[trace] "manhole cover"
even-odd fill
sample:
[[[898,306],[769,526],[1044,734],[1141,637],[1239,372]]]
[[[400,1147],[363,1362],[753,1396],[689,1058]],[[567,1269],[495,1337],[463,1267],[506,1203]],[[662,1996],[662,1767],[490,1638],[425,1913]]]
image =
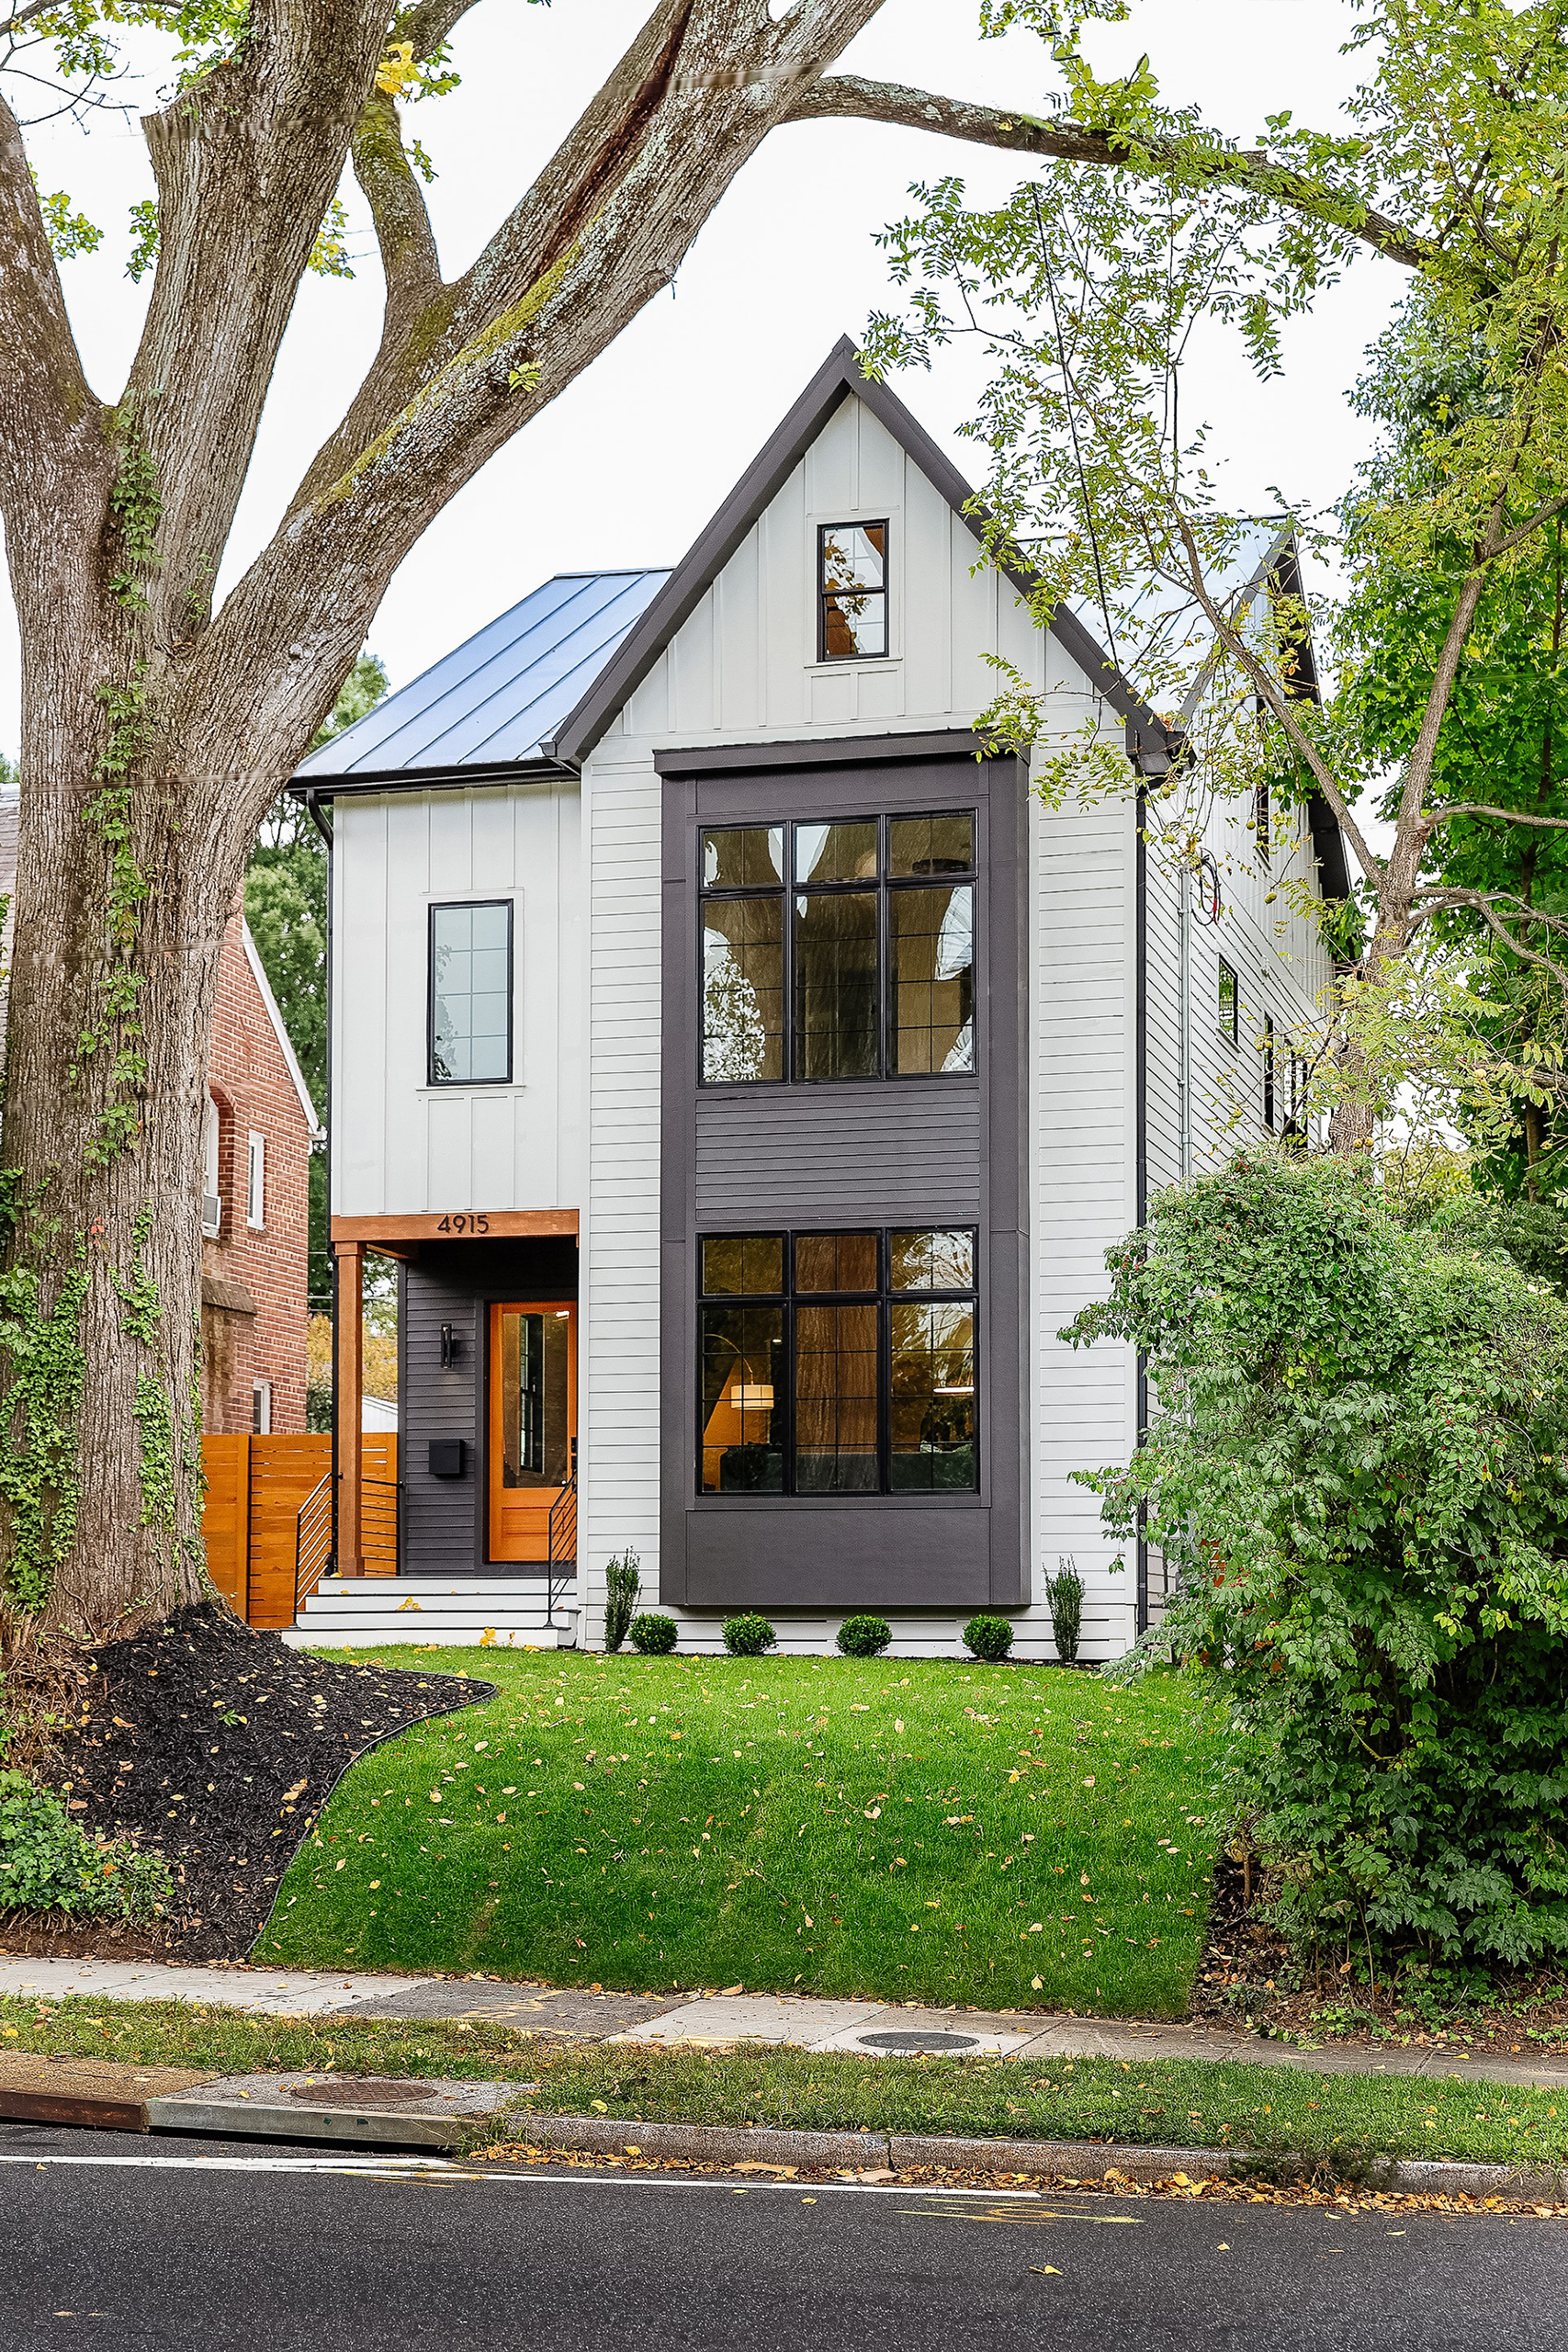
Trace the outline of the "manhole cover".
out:
[[[360,2080],[325,2080],[313,2084],[290,2086],[288,2096],[311,2105],[350,2109],[403,2109],[430,2104],[436,2095],[426,2084],[382,2078],[367,2078]]]
[[[979,2045],[976,2038],[945,2031],[904,2030],[864,2033],[856,2038],[862,2046],[882,2050],[893,2053],[956,2052],[976,2049]]]

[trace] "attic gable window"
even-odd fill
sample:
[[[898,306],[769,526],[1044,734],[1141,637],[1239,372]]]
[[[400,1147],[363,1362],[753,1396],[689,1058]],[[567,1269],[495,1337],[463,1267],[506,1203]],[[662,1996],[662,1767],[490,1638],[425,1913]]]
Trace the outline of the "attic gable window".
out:
[[[888,524],[885,521],[829,524],[818,528],[818,662],[886,658],[888,649],[886,557]]]

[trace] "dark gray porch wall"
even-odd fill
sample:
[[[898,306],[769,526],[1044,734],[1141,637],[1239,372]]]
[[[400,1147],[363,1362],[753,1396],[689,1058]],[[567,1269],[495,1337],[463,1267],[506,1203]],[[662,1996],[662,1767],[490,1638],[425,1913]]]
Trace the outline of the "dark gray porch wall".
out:
[[[1027,1510],[1026,1189],[1022,1174],[1028,999],[1024,979],[1026,784],[1016,759],[976,761],[966,733],[658,755],[663,780],[663,1008],[661,1224],[661,1600],[693,1607],[1017,1608],[1029,1599]],[[701,1497],[695,1487],[697,1374],[695,1235],[774,1226],[935,1225],[950,1219],[980,1227],[980,1485],[978,1494],[855,1498]],[[977,809],[976,1001],[979,1067],[974,1079],[699,1088],[696,842],[699,825],[965,807]]]
[[[469,1575],[488,1564],[488,1306],[491,1302],[578,1297],[578,1250],[571,1238],[529,1240],[423,1243],[416,1258],[400,1267],[399,1381],[401,1496],[400,1572]],[[468,1453],[462,1479],[434,1478],[427,1468],[431,1440],[464,1438]],[[456,1362],[445,1370],[441,1363],[441,1326],[450,1322],[457,1346]],[[526,1574],[528,1568],[508,1564],[509,1574]]]

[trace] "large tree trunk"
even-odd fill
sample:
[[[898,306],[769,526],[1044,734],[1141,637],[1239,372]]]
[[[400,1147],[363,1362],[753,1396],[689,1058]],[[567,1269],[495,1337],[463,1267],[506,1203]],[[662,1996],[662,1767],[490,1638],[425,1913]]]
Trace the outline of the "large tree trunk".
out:
[[[152,781],[107,787],[93,772],[93,745],[83,744],[74,759],[24,758],[24,799],[9,1022],[6,1165],[10,1195],[3,1491],[5,1597],[62,1632],[101,1641],[209,1591],[201,1534],[199,1318],[201,1112],[218,952],[236,879],[233,858],[185,830],[186,802],[175,761]]]

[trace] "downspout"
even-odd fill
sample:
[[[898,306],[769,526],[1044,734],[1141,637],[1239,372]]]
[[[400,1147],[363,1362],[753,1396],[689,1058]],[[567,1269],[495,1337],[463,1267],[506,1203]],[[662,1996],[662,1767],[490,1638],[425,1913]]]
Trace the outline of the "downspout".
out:
[[[304,793],[305,807],[325,845],[327,856],[325,946],[326,1038],[326,1086],[322,1119],[326,1136],[324,1160],[332,1342],[333,1404],[330,1466],[331,1483],[332,1564],[336,1564],[339,1483],[336,1398],[338,1392],[338,1266],[332,1240],[333,1188],[332,1176],[333,1085],[333,916],[334,885],[333,829],[321,816],[318,787],[309,786]]]
[[[1146,783],[1141,775],[1135,795],[1135,1223],[1140,1231],[1146,1223],[1148,1196],[1147,1124],[1147,865],[1145,832]],[[1149,1623],[1148,1575],[1149,1568],[1145,1508],[1140,1504],[1136,1559],[1135,1634],[1142,1636]],[[1142,1449],[1148,1423],[1148,1389],[1146,1359],[1140,1350],[1136,1374],[1136,1445]]]
[[[1176,876],[1179,901],[1179,1182],[1185,1187],[1191,1181],[1192,1166],[1191,1010],[1190,1006],[1191,920],[1190,897],[1191,877],[1184,866],[1178,865]]]

